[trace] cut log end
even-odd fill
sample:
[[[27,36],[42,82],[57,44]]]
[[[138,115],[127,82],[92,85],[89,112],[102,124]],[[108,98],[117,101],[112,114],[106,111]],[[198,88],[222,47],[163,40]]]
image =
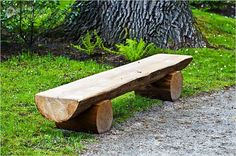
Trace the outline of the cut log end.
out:
[[[142,96],[144,96],[152,98],[156,98],[162,100],[169,101],[173,101],[177,100],[180,96],[182,91],[183,81],[183,77],[180,71],[177,71],[167,75],[163,78],[153,83],[146,86],[141,87],[137,90],[134,92]]]
[[[96,133],[103,133],[107,131],[111,128],[113,117],[112,109],[112,105],[110,100],[105,100],[95,105],[94,105],[87,110],[73,118],[67,121],[56,123],[56,125],[58,128],[70,130],[75,131],[80,131]]]
[[[76,111],[78,106],[78,102],[73,100],[62,99],[58,99],[54,98],[46,97],[38,95],[35,96],[35,101],[37,105],[37,107],[40,113],[45,117],[50,120],[57,121],[55,122],[60,122],[65,121],[69,119],[73,116]]]

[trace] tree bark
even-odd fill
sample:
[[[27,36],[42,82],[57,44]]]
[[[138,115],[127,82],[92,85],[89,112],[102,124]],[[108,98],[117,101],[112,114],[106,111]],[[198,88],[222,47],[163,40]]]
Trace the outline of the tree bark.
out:
[[[158,47],[165,48],[197,47],[203,47],[207,45],[201,34],[197,29],[190,9],[187,1],[165,1],[161,0],[157,1],[151,1],[147,0],[137,1],[124,0],[120,1],[114,0],[98,1],[82,1],[78,0],[73,6],[71,14],[68,16],[67,21],[64,26],[67,37],[76,41],[88,31],[96,30],[97,32],[102,38],[106,44],[111,45],[120,42],[124,42],[126,38],[130,38],[139,40],[142,38],[147,42],[155,43]]]

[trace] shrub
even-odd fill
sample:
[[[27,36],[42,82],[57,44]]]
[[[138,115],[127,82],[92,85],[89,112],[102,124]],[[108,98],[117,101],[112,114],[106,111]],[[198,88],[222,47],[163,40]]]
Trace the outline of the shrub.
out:
[[[227,6],[234,5],[236,4],[236,2],[231,0],[190,0],[190,5],[194,7],[201,8],[203,8],[208,11],[209,10],[219,9],[223,9],[227,7]]]
[[[143,57],[149,53],[153,53],[154,50],[156,50],[156,46],[153,43],[147,44],[142,40],[144,39],[140,39],[140,41],[130,39],[126,39],[126,43],[125,45],[121,44],[117,44],[116,46],[118,49],[118,53],[124,56],[127,60],[131,61],[135,61],[142,58]]]
[[[69,8],[71,2],[73,1],[68,1],[66,5],[64,1],[55,0],[51,1],[38,0],[36,1],[16,1],[12,0],[10,1],[4,0],[6,1],[1,1],[1,25],[2,33],[1,31],[2,38],[1,42],[8,42],[13,41],[17,42],[24,43],[30,47],[36,40],[39,36],[45,33],[49,30],[54,28],[57,26],[64,20],[65,14]]]

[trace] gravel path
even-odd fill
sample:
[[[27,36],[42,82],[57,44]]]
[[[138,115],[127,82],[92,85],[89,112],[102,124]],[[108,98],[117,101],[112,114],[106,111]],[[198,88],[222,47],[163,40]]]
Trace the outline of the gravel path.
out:
[[[107,156],[120,155],[134,156],[139,155],[236,155],[236,106],[235,87],[223,91],[219,91],[211,94],[203,94],[199,96],[181,99],[176,102],[165,102],[161,108],[157,106],[147,111],[136,114],[135,117],[120,125],[116,125],[110,132],[97,136],[99,142],[87,145],[87,150],[81,155],[103,155]]]

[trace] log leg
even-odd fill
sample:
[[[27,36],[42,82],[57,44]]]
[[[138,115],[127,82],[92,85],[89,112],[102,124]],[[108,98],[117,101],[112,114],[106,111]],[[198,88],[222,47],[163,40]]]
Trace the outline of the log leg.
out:
[[[134,92],[142,96],[145,96],[151,98],[156,98],[162,100],[169,101],[173,101],[177,100],[180,96],[182,91],[183,80],[183,77],[180,71],[176,71],[167,75],[163,78],[157,81],[146,86],[141,87],[137,90]]]
[[[113,117],[112,109],[112,105],[110,100],[106,100],[94,105],[90,108],[84,112],[73,118],[67,121],[59,123],[56,123],[57,128],[70,130],[77,131],[82,131],[96,133],[103,133],[107,131],[111,128]]]

